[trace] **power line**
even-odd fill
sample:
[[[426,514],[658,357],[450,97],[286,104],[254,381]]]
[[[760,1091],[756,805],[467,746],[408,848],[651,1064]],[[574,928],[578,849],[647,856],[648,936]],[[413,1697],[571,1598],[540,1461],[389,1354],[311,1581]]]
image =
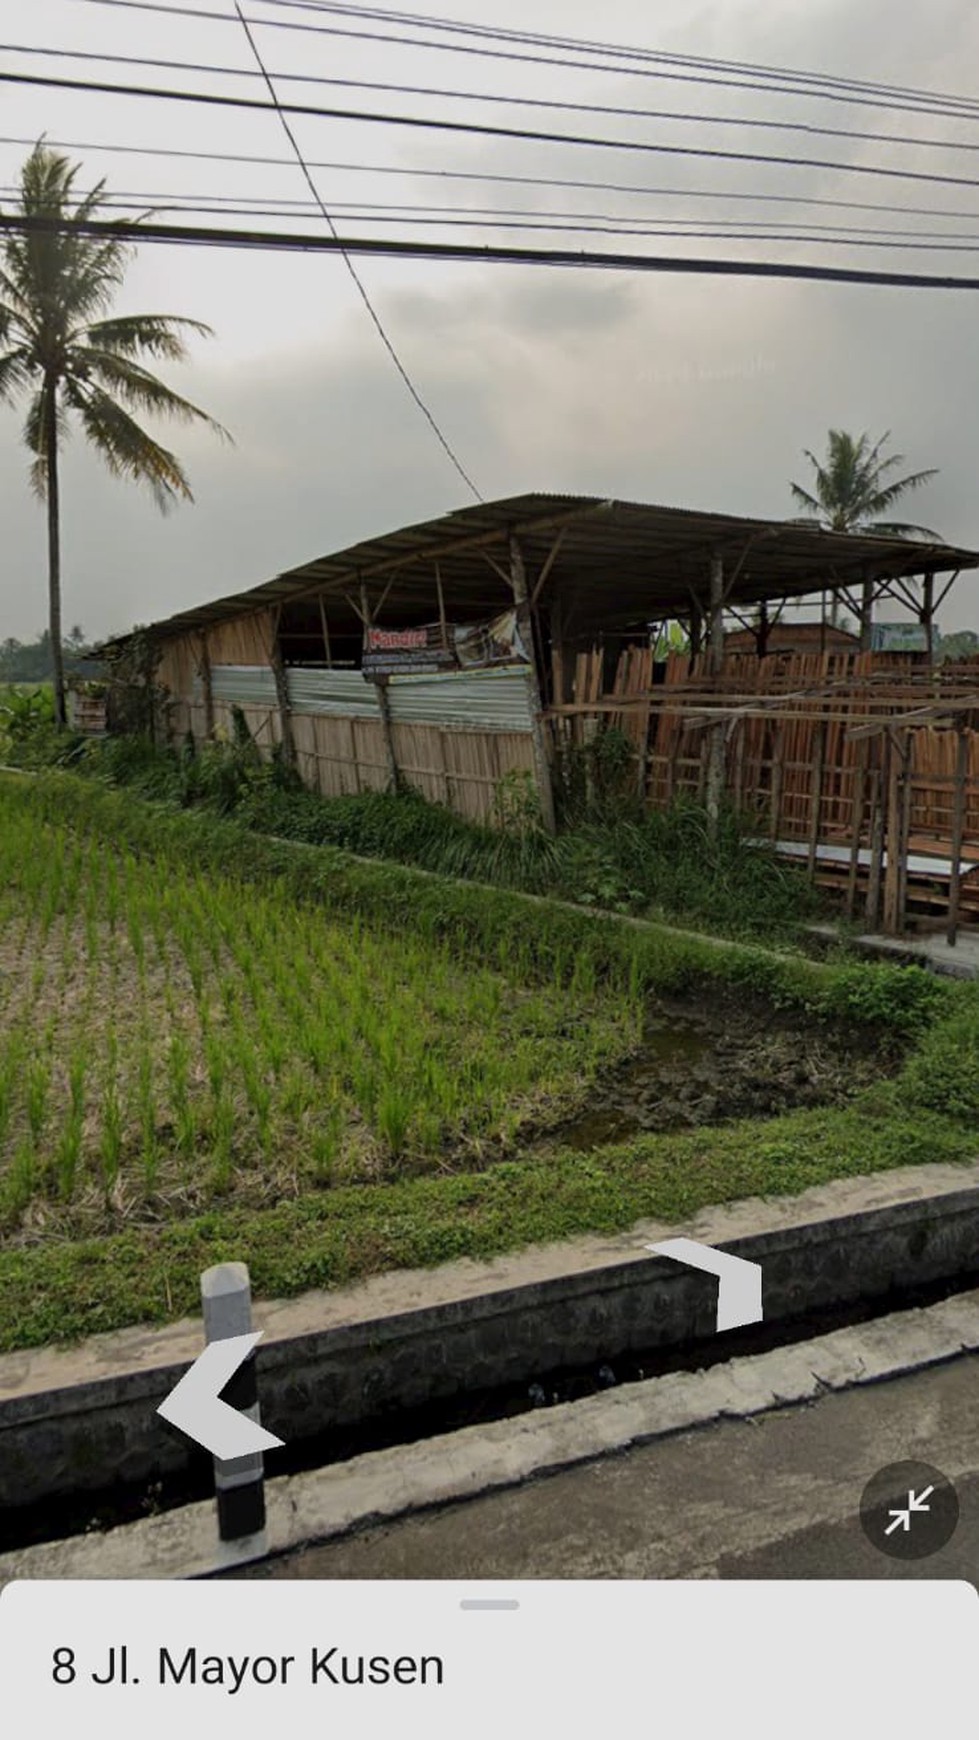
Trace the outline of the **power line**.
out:
[[[752,226],[754,220],[713,220],[709,228],[703,219],[652,218],[642,223],[621,214],[547,211],[539,213],[523,208],[476,208],[331,201],[332,212],[342,211],[348,222],[436,227],[564,233],[575,233],[725,240],[803,241],[818,245],[917,249],[921,251],[971,251],[979,247],[979,235],[945,231],[913,232],[857,226],[835,226],[771,220],[761,229]],[[149,209],[153,216],[172,211],[243,217],[273,217],[300,220],[319,208],[312,200],[279,200],[259,205],[241,196],[117,191],[104,195],[101,204],[119,210]],[[0,188],[0,195],[16,197],[19,191],[15,184]]]
[[[814,123],[580,102],[568,100],[320,75],[275,71],[269,75],[278,83],[288,83],[496,105],[703,125],[798,133],[808,136],[973,153],[979,152],[979,141],[961,141],[818,125]],[[218,63],[188,61],[135,55],[0,43],[0,53],[85,61],[251,80],[262,77],[257,71]]]
[[[359,238],[141,223],[60,222],[0,213],[0,233],[75,233],[165,244],[200,245],[285,252],[347,253],[385,257],[517,264],[694,275],[786,279],[926,289],[979,289],[979,278],[909,273],[782,262],[675,257],[613,252],[579,251],[376,238]]]
[[[453,449],[429,407],[416,387],[395,348],[347,251],[341,246],[341,255],[376,330],[407,391],[427,422],[454,468],[477,501],[483,498]],[[276,111],[314,200],[330,230],[332,241],[340,240],[332,218],[321,197],[285,114],[280,106],[278,96],[239,3],[234,0],[236,11]]]
[[[749,72],[781,81],[791,81],[834,89],[976,104],[973,98],[946,97],[923,90],[781,67],[684,54],[592,40],[402,12],[332,0],[258,0],[267,7],[355,17],[425,29],[547,47],[559,47],[646,62],[702,68],[712,71]]]
[[[932,184],[977,187],[979,182],[972,178],[920,171],[902,170],[884,166],[676,145],[506,127],[498,125],[441,118],[395,115],[301,104],[266,103],[256,99],[213,93],[198,93],[147,86],[119,85],[101,81],[73,80],[60,77],[0,72],[0,82],[83,91],[90,94],[111,94],[273,113],[422,129],[531,142],[619,150],[677,157],[689,157],[873,176]]]
[[[970,119],[979,114],[979,103],[974,99],[952,97],[924,92],[904,91],[899,88],[828,79],[830,75],[782,73],[782,88],[772,82],[772,71],[728,62],[732,70],[754,72],[755,78],[722,79],[702,72],[687,73],[669,70],[664,66],[619,66],[461,43],[451,43],[351,29],[345,27],[266,18],[251,20],[262,28],[349,38],[544,66],[562,66],[570,69],[710,85],[727,89],[749,89],[782,95],[834,101],[854,105],[942,115]],[[234,22],[224,13],[200,7],[183,6],[175,9],[156,0],[75,0],[80,3],[175,15],[223,23]],[[258,0],[264,6],[323,12],[323,8],[303,4],[303,0]],[[609,48],[600,51],[655,59],[658,51],[620,50]],[[893,91],[901,100],[857,92]],[[686,65],[708,64],[687,56]],[[664,57],[659,58],[683,63],[684,57]],[[831,81],[834,89],[818,88]],[[507,34],[499,31],[499,40],[507,40]]]
[[[979,212],[899,205],[796,194],[764,193],[718,189],[651,187],[625,183],[385,164],[307,159],[311,169],[324,169],[335,172],[601,192],[652,197],[713,200],[751,204],[778,204],[972,221],[979,218]],[[89,151],[190,161],[204,161],[292,169],[294,160],[261,155],[132,145],[100,141],[70,141],[50,139],[51,146],[60,150]],[[0,136],[0,144],[32,148],[37,141],[32,137]]]

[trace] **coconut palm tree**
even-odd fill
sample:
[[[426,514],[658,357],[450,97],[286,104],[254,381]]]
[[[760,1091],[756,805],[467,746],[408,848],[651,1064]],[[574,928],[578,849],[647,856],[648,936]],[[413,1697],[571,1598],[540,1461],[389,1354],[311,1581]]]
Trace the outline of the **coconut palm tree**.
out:
[[[60,724],[66,719],[62,644],[59,488],[59,452],[74,418],[113,474],[147,484],[161,510],[193,496],[180,462],[135,420],[132,411],[190,423],[201,420],[226,439],[227,432],[198,407],[171,390],[143,365],[144,357],[181,361],[188,355],[182,334],[213,335],[201,322],[165,315],[109,315],[134,250],[118,236],[88,235],[75,226],[96,218],[103,203],[104,181],[83,196],[73,192],[79,169],[41,140],[22,168],[17,216],[46,226],[9,232],[0,249],[0,399],[28,398],[24,438],[32,457],[31,486],[47,506],[49,604],[55,716]]]
[[[937,475],[936,469],[928,469],[890,482],[887,475],[906,462],[902,454],[881,458],[882,450],[891,437],[888,431],[872,445],[866,432],[856,439],[844,431],[830,430],[826,460],[821,463],[810,450],[803,450],[815,473],[815,496],[794,482],[790,486],[795,501],[829,530],[846,532],[860,530],[890,535],[924,537],[941,542],[939,535],[921,526],[882,518],[901,497]]]
[[[866,432],[855,439],[845,431],[829,430],[826,459],[821,462],[810,450],[803,450],[815,473],[814,494],[793,482],[790,486],[794,499],[810,517],[829,530],[843,532],[860,531],[943,542],[940,536],[927,528],[885,517],[902,496],[926,483],[938,473],[933,468],[890,480],[894,469],[905,465],[904,455],[895,454],[883,459],[882,451],[890,438],[889,431],[872,444]],[[868,641],[873,605],[873,583],[864,584],[860,626],[864,643]],[[838,607],[834,599],[834,617]]]

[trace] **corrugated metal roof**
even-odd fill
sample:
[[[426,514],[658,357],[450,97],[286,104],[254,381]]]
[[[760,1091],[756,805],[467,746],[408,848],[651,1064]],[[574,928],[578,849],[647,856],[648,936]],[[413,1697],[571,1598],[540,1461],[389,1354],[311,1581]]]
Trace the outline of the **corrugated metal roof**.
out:
[[[330,614],[357,623],[355,602],[344,596],[364,584],[374,608],[383,596],[385,621],[424,609],[434,615],[434,568],[437,561],[449,612],[490,611],[509,601],[508,586],[487,555],[505,569],[509,534],[519,535],[532,587],[561,530],[561,550],[544,584],[543,599],[570,592],[579,618],[598,615],[610,627],[650,616],[689,613],[691,589],[705,598],[711,554],[720,553],[731,577],[728,603],[744,604],[875,579],[979,567],[979,554],[949,545],[891,537],[832,533],[798,520],[770,521],[686,509],[563,494],[530,493],[461,509],[434,520],[404,527],[287,570],[257,586],[177,614],[144,631],[164,639],[263,608],[319,594],[327,599]],[[104,650],[121,645],[127,637],[120,637]]]

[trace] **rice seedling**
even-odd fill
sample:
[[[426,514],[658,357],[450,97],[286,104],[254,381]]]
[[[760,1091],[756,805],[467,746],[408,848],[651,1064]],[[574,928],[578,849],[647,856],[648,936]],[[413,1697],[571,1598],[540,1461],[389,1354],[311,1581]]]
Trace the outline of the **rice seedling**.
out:
[[[336,1085],[328,1101],[319,1107],[317,1122],[310,1139],[310,1170],[314,1182],[320,1189],[332,1184],[342,1147],[343,1134],[346,1122],[346,1115]]]
[[[66,1203],[71,1201],[82,1158],[82,1143],[85,1109],[86,1061],[83,1049],[79,1047],[72,1058],[69,1071],[70,1098],[55,1151],[55,1172],[59,1197]]]
[[[138,1069],[138,1108],[142,1186],[147,1197],[152,1197],[157,1187],[159,1167],[159,1143],[157,1133],[157,1110],[153,1079],[152,1055],[145,1041],[140,1053]]]
[[[51,1061],[49,1056],[42,1055],[33,1058],[27,1072],[26,1111],[31,1140],[36,1148],[40,1146],[48,1113],[49,1093],[51,1082]]]
[[[0,862],[10,865],[14,925],[23,930],[24,956],[5,1016],[10,1036],[23,1030],[28,1072],[8,1064],[17,1048],[9,1036],[0,1055],[0,1198],[7,1214],[24,1212],[44,1181],[35,1171],[42,1153],[57,1188],[62,1226],[121,1215],[154,1217],[162,1200],[179,1212],[218,1196],[266,1203],[303,1185],[460,1163],[492,1142],[505,1145],[543,1091],[569,1094],[593,1059],[631,1043],[633,1020],[627,997],[583,971],[581,1025],[568,1030],[565,1011],[575,964],[569,952],[560,989],[542,979],[533,938],[498,939],[500,966],[456,952],[452,931],[417,936],[355,912],[344,917],[302,906],[282,883],[245,886],[222,873],[189,873],[148,836],[139,852],[122,850],[86,825],[71,834],[39,793],[42,815],[28,828],[14,803],[14,826],[0,831]],[[20,1142],[30,1143],[35,1169],[10,1175]],[[99,1209],[81,1179],[99,1179]],[[50,1065],[59,1056],[72,1059],[68,1072]],[[60,926],[42,948],[41,933]]]
[[[21,1137],[15,1148],[8,1171],[3,1181],[3,1189],[0,1195],[0,1212],[4,1221],[16,1220],[31,1203],[38,1185],[38,1168],[35,1148],[30,1136]]]
[[[224,1089],[213,1099],[210,1115],[212,1146],[211,1182],[214,1193],[219,1196],[227,1194],[231,1187],[233,1179],[233,1156],[236,1122],[234,1104],[229,1094]]]

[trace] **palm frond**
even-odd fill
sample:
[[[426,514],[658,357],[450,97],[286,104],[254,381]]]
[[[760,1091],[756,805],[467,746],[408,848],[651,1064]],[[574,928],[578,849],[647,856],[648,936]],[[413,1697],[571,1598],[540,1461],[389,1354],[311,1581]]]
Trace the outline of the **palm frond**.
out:
[[[160,510],[166,512],[177,499],[194,500],[188,481],[176,456],[157,442],[106,392],[96,385],[72,379],[66,383],[66,397],[78,415],[86,434],[112,474],[148,485]]]
[[[116,317],[89,324],[77,337],[98,350],[115,352],[118,356],[135,358],[142,354],[179,362],[185,359],[188,351],[181,335],[181,329],[198,336],[213,337],[213,330],[204,323],[183,317],[153,314]]]
[[[31,382],[31,357],[27,347],[20,346],[0,356],[0,399],[9,402]],[[5,338],[1,312],[0,311],[0,342]]]
[[[941,535],[925,527],[901,522],[875,522],[860,528],[865,531],[883,535],[916,538],[943,544],[947,541]]]
[[[203,421],[222,438],[231,441],[230,434],[203,410],[168,387],[155,376],[129,359],[85,345],[76,347],[72,353],[70,374],[73,379],[94,380],[133,409],[173,419],[187,424],[197,421]]]
[[[803,506],[812,514],[818,516],[821,510],[821,503],[808,492],[796,483],[792,482],[790,488],[793,498],[799,505]]]

